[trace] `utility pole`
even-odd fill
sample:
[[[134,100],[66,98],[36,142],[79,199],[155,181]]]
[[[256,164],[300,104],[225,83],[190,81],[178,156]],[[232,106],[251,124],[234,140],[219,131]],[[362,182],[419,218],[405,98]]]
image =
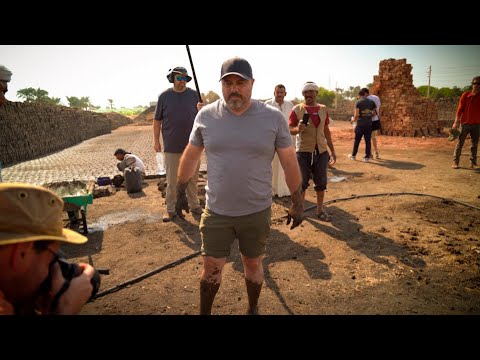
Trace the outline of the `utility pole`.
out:
[[[338,90],[337,92],[338,86],[338,81],[336,81],[335,88],[335,110],[337,109],[338,99]]]
[[[430,65],[427,71],[428,80],[427,97],[428,99],[429,97],[430,92],[430,88],[431,72],[431,65]]]

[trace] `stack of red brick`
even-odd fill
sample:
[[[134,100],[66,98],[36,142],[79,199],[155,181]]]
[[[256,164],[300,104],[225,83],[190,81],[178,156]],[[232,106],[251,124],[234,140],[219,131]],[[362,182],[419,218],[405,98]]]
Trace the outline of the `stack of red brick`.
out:
[[[436,135],[440,134],[440,128],[438,120],[438,114],[436,106],[432,100],[421,97],[418,91],[413,85],[411,72],[412,66],[406,63],[406,59],[389,59],[380,61],[379,70],[379,75],[374,76],[374,83],[370,92],[380,97],[382,103],[380,112],[382,128],[381,134],[397,136],[417,136]]]

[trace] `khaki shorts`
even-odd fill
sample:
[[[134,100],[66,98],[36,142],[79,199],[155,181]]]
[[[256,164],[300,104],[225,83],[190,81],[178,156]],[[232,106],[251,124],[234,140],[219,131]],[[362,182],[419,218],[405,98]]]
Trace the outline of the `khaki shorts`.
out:
[[[244,216],[226,216],[217,214],[206,208],[202,214],[199,228],[201,233],[202,241],[202,255],[218,258],[223,258],[229,256],[231,246],[235,239],[239,239],[239,248],[241,253],[245,256],[251,258],[257,257],[265,253],[266,240],[270,233],[271,217],[271,209],[270,207],[262,211]]]

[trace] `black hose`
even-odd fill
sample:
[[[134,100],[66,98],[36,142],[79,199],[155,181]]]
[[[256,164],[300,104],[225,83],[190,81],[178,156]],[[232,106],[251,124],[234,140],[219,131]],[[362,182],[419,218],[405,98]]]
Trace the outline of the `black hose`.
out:
[[[97,294],[95,296],[92,300],[97,299],[111,293],[118,291],[123,288],[127,286],[138,282],[143,280],[164,270],[172,268],[197,256],[202,252],[198,251],[194,253],[179,259],[175,261],[154,270],[120,284],[113,287]]]
[[[406,192],[396,192],[394,193],[381,193],[371,194],[357,195],[353,195],[349,197],[333,199],[328,201],[324,202],[324,205],[327,205],[331,203],[368,197],[387,196],[410,195],[422,196],[426,196],[448,201],[456,203],[478,210],[480,210],[480,208],[476,206],[466,203],[455,200],[442,197],[434,195],[420,193]],[[312,209],[316,208],[316,204],[304,209],[304,212],[308,211]],[[288,216],[285,215],[278,218],[278,219],[283,218]]]

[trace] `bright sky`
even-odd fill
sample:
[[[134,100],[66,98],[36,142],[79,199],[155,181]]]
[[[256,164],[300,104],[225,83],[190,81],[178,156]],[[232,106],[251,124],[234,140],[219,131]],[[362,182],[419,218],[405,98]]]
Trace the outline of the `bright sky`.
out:
[[[437,87],[467,86],[473,77],[480,75],[480,45],[278,45],[191,45],[190,49],[200,89],[203,93],[213,90],[221,96],[221,87],[218,81],[222,62],[230,57],[239,56],[248,60],[252,66],[254,79],[253,98],[265,99],[272,97],[275,85],[282,82],[287,88],[287,99],[301,98],[301,85],[307,81],[315,81],[318,85],[332,90],[336,87],[346,89],[350,86],[363,86],[373,82],[373,76],[378,74],[378,67],[381,60],[392,58],[397,59],[405,58],[412,67],[414,86],[428,85],[427,69],[432,66],[431,85]],[[17,90],[28,87],[41,88],[48,91],[50,97],[60,97],[64,105],[68,104],[66,96],[89,96],[92,104],[107,107],[109,98],[114,100],[114,107],[132,107],[156,101],[159,93],[172,85],[165,79],[169,69],[176,66],[184,66],[193,77],[185,45],[54,45],[0,45],[0,63],[10,69],[13,73],[6,98],[13,101],[20,101],[16,96]],[[195,84],[193,80],[187,85],[195,90]]]

